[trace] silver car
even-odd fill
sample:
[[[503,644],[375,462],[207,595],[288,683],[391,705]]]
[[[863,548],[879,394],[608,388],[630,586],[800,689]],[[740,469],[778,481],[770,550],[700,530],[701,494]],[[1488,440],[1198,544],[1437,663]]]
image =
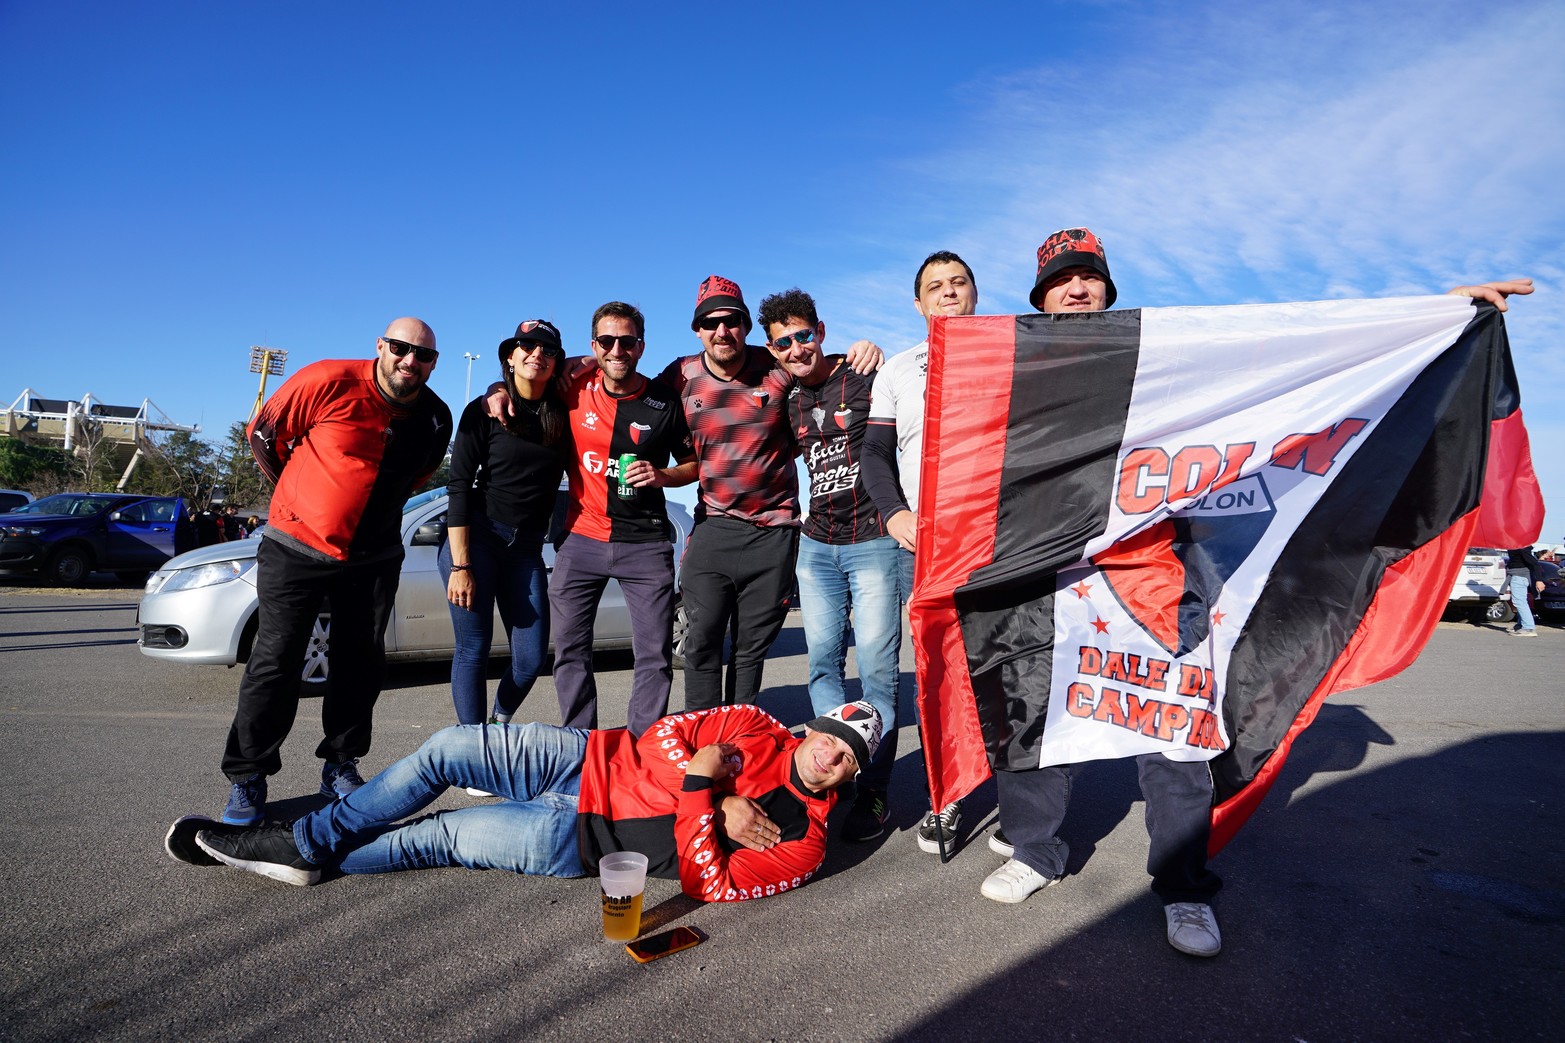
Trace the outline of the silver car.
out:
[[[187,663],[233,665],[247,660],[257,627],[256,553],[258,537],[209,546],[174,557],[148,579],[138,610],[139,648],[144,655]],[[453,657],[454,634],[436,556],[443,541],[448,500],[444,489],[414,495],[405,505],[401,531],[405,554],[395,606],[384,637],[388,661],[441,660]],[[595,648],[630,648],[631,626],[619,584],[609,581],[595,621]],[[301,670],[304,684],[324,684],[329,676],[330,607],[325,608],[316,621]],[[676,576],[692,521],[684,506],[670,502],[668,510],[672,525]],[[510,653],[496,612],[494,656],[503,657]],[[555,529],[562,527],[567,501],[563,491],[556,504]],[[544,545],[545,565],[552,572],[553,541]]]
[[[1506,565],[1508,558],[1506,550],[1487,548],[1469,548],[1448,599],[1450,606],[1471,609],[1474,620],[1495,623],[1509,623],[1516,615],[1509,590]]]

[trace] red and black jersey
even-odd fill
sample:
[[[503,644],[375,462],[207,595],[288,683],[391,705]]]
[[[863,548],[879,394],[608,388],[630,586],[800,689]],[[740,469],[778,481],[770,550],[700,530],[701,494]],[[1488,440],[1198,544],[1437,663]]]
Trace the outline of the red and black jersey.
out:
[[[706,367],[702,353],[671,362],[659,379],[679,394],[698,459],[700,499],[697,517],[722,516],[764,527],[799,525],[797,476],[793,460],[796,449],[787,415],[786,397],[793,381],[764,348],[748,346],[745,366],[732,381],[715,375]]]
[[[574,450],[565,462],[571,500],[567,521],[568,531],[603,542],[644,543],[671,539],[664,492],[661,488],[639,487],[632,498],[618,496],[618,457],[629,453],[660,468],[667,468],[671,456],[679,464],[694,459],[694,450],[677,394],[668,385],[641,377],[641,388],[631,395],[615,396],[604,388],[600,370],[588,366],[568,382],[565,395]]]
[[[837,798],[834,790],[816,794],[801,785],[792,757],[801,740],[755,705],[739,704],[664,717],[635,739],[623,728],[590,732],[581,779],[578,826],[582,864],[590,870],[605,853],[632,850],[647,854],[650,875],[679,880],[685,895],[703,901],[736,901],[769,896],[801,886],[818,871],[826,851],[826,819]],[[713,817],[723,796],[742,795],[759,803],[781,832],[781,842],[763,852],[730,845],[715,826]],[[743,761],[739,774],[719,781],[685,778],[688,761],[701,747],[718,742],[735,744]]]
[[[788,396],[789,418],[804,459],[809,479],[809,510],[803,524],[804,536],[828,544],[847,544],[863,542],[887,535],[881,516],[861,477],[860,468],[871,399],[871,379],[855,373],[843,356],[831,356],[836,366],[824,382],[813,387],[798,383]]]
[[[271,501],[266,535],[314,557],[343,561],[374,560],[400,552],[402,508],[409,495],[429,478],[442,461],[452,434],[452,416],[446,404],[427,386],[407,406],[394,403],[378,390],[374,374],[375,360],[319,361],[303,368],[282,385],[253,420],[247,432],[256,461],[276,486]]]

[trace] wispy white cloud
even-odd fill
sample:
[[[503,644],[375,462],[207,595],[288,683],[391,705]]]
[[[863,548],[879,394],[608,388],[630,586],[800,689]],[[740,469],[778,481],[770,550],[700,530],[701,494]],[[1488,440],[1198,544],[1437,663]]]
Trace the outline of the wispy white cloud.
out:
[[[910,229],[886,254],[917,258],[935,248],[956,249],[977,271],[983,312],[1026,311],[1036,245],[1053,228],[1084,223],[1100,233],[1108,248],[1123,306],[1420,294],[1482,279],[1532,275],[1540,292],[1514,304],[1509,325],[1529,411],[1541,424],[1565,414],[1565,222],[1565,85],[1565,14],[1556,3],[1487,4],[1480,13],[1450,4],[1321,6],[1282,16],[1264,5],[1220,5],[1192,18],[1189,6],[1127,5],[1125,52],[1053,55],[1038,67],[962,88],[970,123],[937,142],[905,172],[913,189],[888,201],[876,224]],[[900,347],[923,336],[911,303],[911,268],[852,273],[831,289],[839,319]],[[1545,483],[1565,497],[1565,473]]]

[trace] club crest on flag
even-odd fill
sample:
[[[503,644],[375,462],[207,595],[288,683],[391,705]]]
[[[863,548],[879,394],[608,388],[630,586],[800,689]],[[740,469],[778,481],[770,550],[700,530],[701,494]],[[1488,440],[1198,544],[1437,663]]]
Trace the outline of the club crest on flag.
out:
[[[1106,586],[1136,623],[1171,656],[1183,657],[1208,638],[1211,627],[1211,613],[1226,583],[1257,547],[1277,513],[1262,475],[1255,474],[1214,490],[1181,511],[1091,558]]]

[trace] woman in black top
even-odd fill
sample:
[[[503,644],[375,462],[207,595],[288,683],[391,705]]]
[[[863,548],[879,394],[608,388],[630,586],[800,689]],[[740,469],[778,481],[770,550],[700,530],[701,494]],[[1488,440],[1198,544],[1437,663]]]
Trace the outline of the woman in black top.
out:
[[[545,320],[530,320],[519,325],[515,335],[498,345],[504,385],[512,400],[511,420],[504,424],[486,415],[483,396],[466,405],[458,425],[451,458],[447,539],[438,558],[446,583],[456,642],[452,668],[452,694],[460,724],[479,724],[486,720],[486,667],[493,636],[493,610],[497,603],[509,640],[512,662],[498,685],[491,720],[508,721],[533,685],[547,649],[548,608],[542,546],[547,535],[562,474],[567,432],[562,394],[564,352],[558,330]]]

